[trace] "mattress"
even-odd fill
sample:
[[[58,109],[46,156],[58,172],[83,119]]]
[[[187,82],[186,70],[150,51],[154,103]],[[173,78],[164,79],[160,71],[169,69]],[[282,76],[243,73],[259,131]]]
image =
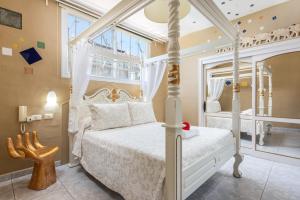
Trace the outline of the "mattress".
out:
[[[148,200],[163,199],[163,189],[165,174],[165,130],[160,123],[151,123],[136,126],[98,131],[87,130],[82,138],[81,145],[82,152],[81,163],[86,170],[97,179],[111,189],[121,194],[125,199],[136,200],[146,199]],[[186,169],[194,163],[227,146],[233,146],[234,140],[231,131],[222,129],[198,127],[191,127],[199,131],[199,135],[188,139],[183,140],[183,170]]]

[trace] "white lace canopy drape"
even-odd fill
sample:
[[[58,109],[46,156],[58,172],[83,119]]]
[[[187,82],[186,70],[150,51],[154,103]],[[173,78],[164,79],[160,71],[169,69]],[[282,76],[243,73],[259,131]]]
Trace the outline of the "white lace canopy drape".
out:
[[[86,43],[82,42],[75,46],[73,50],[71,74],[72,74],[72,93],[70,97],[69,110],[69,126],[68,128],[70,133],[74,133],[78,131],[78,111],[81,99],[85,93],[88,86],[91,68],[92,66],[92,58],[90,55],[90,44],[85,42]]]
[[[141,87],[143,92],[144,101],[150,102],[152,100],[156,93],[159,87],[165,72],[167,62],[164,60],[162,61],[158,61],[150,63],[145,64],[142,69],[141,83]]]
[[[225,79],[223,78],[210,78],[208,81],[208,101],[218,101],[222,94],[224,87],[225,83]]]
[[[208,92],[207,103],[207,107],[206,111],[209,112],[220,112],[221,110],[221,106],[219,102],[219,100],[222,94],[224,88],[225,80],[224,78],[208,78],[207,85],[208,83]]]

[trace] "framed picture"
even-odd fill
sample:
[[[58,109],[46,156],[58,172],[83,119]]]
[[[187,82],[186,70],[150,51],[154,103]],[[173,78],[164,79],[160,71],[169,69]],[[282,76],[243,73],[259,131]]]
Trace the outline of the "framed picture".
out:
[[[22,14],[17,12],[0,7],[0,24],[3,25],[19,29],[22,29]]]

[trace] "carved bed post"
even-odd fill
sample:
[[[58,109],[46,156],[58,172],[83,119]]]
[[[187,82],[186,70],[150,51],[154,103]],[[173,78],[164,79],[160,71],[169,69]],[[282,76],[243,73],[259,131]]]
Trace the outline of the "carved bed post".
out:
[[[268,116],[272,116],[272,91],[273,93],[272,84],[272,72],[270,71],[268,78],[269,78],[269,91],[268,106]],[[271,68],[269,69],[271,70]]]
[[[164,125],[166,128],[166,172],[166,200],[182,200],[182,163],[182,142],[180,134],[181,132],[182,115],[181,110],[181,102],[179,96],[180,70],[179,72],[180,53],[179,40],[178,42],[180,28],[179,25],[179,8],[180,4],[179,0],[169,0],[169,11],[168,34],[169,41],[168,48],[168,97],[166,101],[166,124]]]
[[[258,88],[259,96],[259,114],[260,116],[264,116],[265,104],[265,99],[264,101],[265,95],[264,78],[264,62],[260,62],[258,63],[259,77],[259,90]],[[265,135],[264,126],[264,122],[262,121],[258,121],[257,124],[257,130],[259,134],[259,145],[264,145],[264,139]]]
[[[264,62],[260,62],[258,63],[259,75],[259,92],[258,90],[259,94],[259,115],[263,116],[264,114],[264,108],[265,110],[264,101],[264,96],[265,92],[264,83]]]
[[[239,32],[238,31],[234,42],[234,49],[233,70],[233,89],[232,110],[232,130],[236,140],[236,151],[234,157],[235,159],[233,167],[233,176],[237,178],[241,178],[241,174],[239,170],[239,166],[242,162],[243,158],[240,152],[240,96],[239,91],[240,93],[239,74],[239,40],[240,40],[239,36]]]

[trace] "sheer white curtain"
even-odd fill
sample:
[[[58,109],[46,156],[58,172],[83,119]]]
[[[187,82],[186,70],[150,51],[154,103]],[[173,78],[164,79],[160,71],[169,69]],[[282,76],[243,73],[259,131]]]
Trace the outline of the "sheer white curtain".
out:
[[[141,85],[141,89],[142,87],[144,101],[146,101],[148,102],[152,100],[156,93],[158,89],[163,78],[167,63],[166,60],[161,60],[163,61],[158,61],[150,63],[145,64],[142,68]]]
[[[80,102],[82,98],[85,93],[88,86],[91,68],[92,66],[92,58],[90,54],[91,46],[89,43],[85,42],[81,42],[76,45],[73,50],[72,61],[72,66],[71,71],[72,79],[71,84],[72,82],[72,93],[70,97],[69,110],[69,126],[68,128],[70,133],[74,133],[78,131],[78,113]]]
[[[210,78],[208,81],[208,101],[218,101],[222,94],[224,87],[225,83],[225,79],[223,78]]]
[[[206,111],[209,112],[219,112],[221,111],[221,107],[219,101],[223,91],[225,83],[225,79],[223,78],[208,78],[207,85],[208,83],[208,92],[207,103],[207,107]]]

